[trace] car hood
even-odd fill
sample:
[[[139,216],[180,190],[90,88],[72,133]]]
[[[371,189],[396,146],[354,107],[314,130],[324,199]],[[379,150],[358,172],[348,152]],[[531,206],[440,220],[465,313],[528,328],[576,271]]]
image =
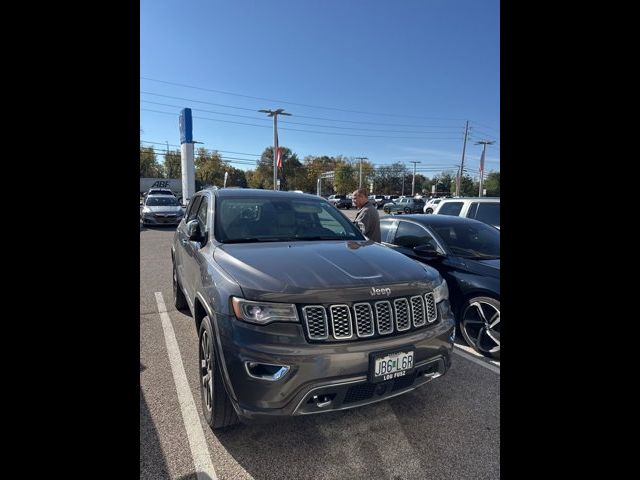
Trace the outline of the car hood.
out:
[[[467,269],[474,273],[493,277],[500,278],[500,259],[475,260],[473,259],[464,259]]]
[[[146,209],[152,213],[177,213],[182,212],[182,207],[180,206],[145,206],[144,208]]]
[[[392,298],[397,296],[414,295],[419,290],[432,289],[440,274],[434,269],[419,263],[385,246],[369,241],[304,241],[292,242],[237,244],[222,244],[214,250],[214,259],[221,268],[235,279],[248,299],[279,301],[296,301],[295,296],[304,295],[305,303],[318,302],[333,302]],[[383,289],[384,293],[380,294],[374,289]]]

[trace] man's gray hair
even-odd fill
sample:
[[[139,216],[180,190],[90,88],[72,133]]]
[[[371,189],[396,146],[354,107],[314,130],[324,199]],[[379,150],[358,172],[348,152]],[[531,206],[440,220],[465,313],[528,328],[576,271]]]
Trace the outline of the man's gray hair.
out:
[[[354,195],[361,195],[365,197],[366,198],[368,198],[368,194],[366,189],[364,188],[360,188],[354,191]]]

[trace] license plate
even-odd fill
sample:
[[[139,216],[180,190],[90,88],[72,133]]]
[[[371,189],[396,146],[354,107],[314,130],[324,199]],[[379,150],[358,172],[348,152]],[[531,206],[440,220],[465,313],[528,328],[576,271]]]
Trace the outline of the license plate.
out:
[[[375,354],[372,356],[370,376],[370,381],[374,383],[393,379],[405,376],[413,370],[414,364],[414,350],[406,349],[408,350],[398,351],[390,353]]]

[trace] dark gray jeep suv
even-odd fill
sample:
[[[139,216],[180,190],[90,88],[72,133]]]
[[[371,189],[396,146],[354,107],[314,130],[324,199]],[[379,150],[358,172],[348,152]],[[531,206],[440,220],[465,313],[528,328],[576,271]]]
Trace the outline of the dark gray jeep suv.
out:
[[[346,409],[400,395],[444,374],[449,367],[454,333],[454,320],[449,303],[447,285],[436,270],[368,239],[325,199],[306,194],[244,189],[209,189],[198,192],[191,201],[184,220],[178,226],[172,247],[173,281],[176,309],[189,309],[196,322],[199,336],[199,367],[203,414],[212,428],[222,428],[240,421],[257,421]]]

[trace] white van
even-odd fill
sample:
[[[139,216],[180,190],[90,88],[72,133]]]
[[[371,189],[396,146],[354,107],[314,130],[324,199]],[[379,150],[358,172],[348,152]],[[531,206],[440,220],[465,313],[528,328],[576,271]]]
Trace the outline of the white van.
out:
[[[434,214],[449,215],[458,216],[475,219],[500,229],[500,198],[476,197],[459,197],[457,198],[450,198],[444,199],[435,207]]]

